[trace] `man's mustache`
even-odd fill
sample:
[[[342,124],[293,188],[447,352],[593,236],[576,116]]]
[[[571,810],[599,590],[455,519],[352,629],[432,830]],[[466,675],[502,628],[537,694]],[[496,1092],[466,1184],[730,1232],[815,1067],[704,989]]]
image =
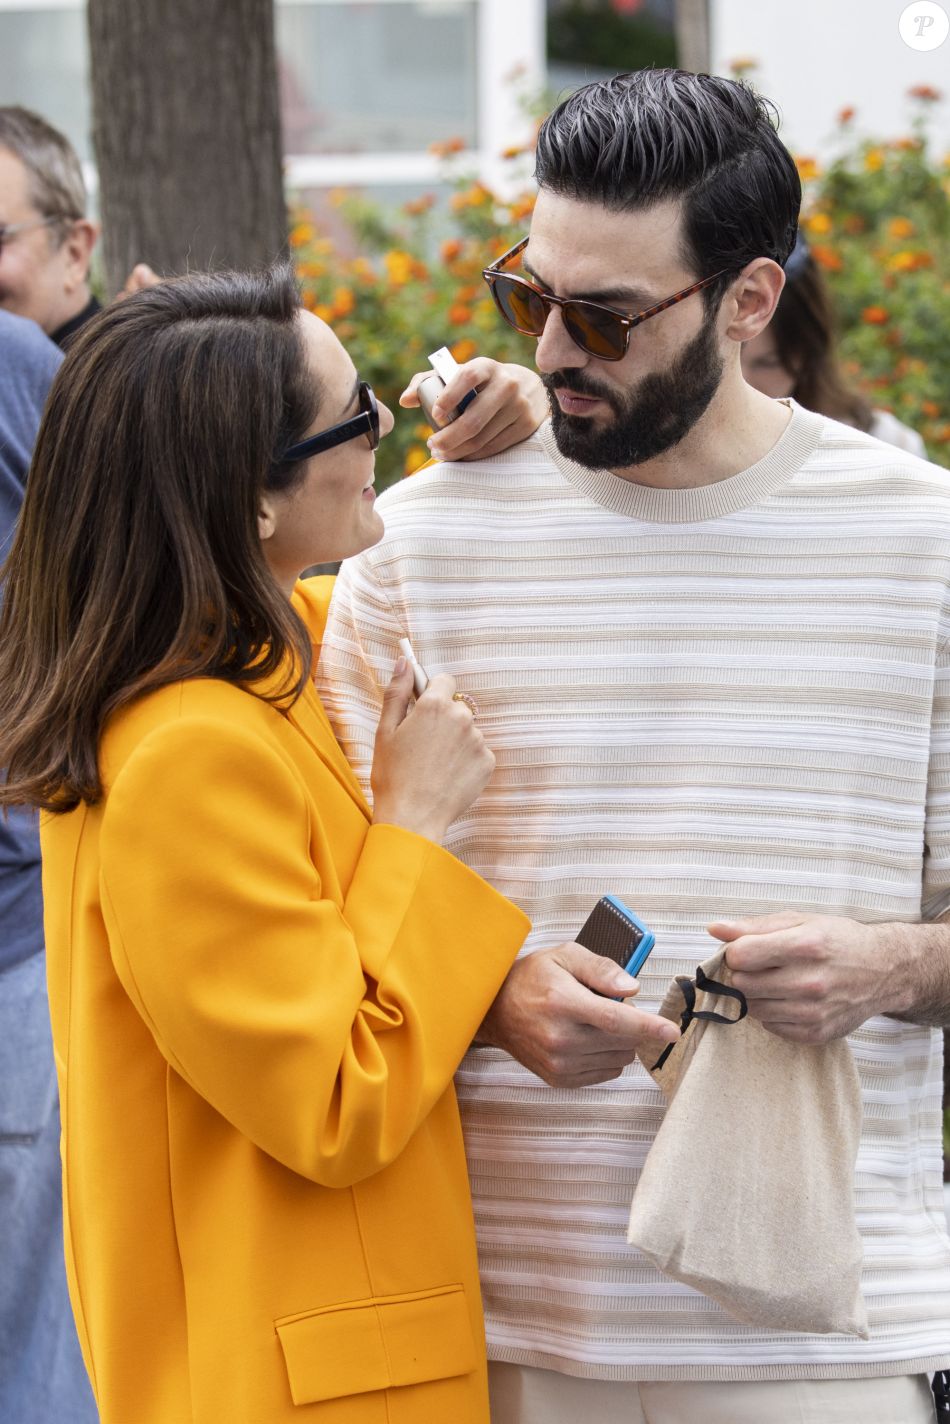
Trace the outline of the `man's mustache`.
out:
[[[614,392],[602,386],[582,370],[560,371],[541,375],[542,383],[551,394],[557,389],[564,389],[573,394],[601,399],[613,406],[614,402]]]

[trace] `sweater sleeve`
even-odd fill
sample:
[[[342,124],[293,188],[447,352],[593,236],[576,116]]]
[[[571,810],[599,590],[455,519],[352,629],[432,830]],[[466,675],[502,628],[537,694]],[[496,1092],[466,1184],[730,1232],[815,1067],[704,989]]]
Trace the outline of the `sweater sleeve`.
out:
[[[328,1186],[350,1185],[393,1161],[442,1095],[528,930],[523,914],[439,846],[393,826],[370,826],[342,904],[325,892],[318,866],[328,875],[334,861],[330,786],[326,816],[316,813],[294,769],[277,750],[244,728],[194,716],[157,728],[135,749],[108,795],[101,831],[101,896],[111,950],[118,976],[170,1065],[239,1131],[295,1172]]]
[[[922,900],[922,919],[932,921],[944,917],[950,909],[950,644],[947,637],[937,651],[931,714],[931,731],[928,770]]]
[[[358,777],[365,796],[371,797],[370,780],[375,740],[385,689],[391,679],[395,660],[399,654],[398,641],[407,632],[363,557],[344,562],[334,588],[315,677],[318,690],[339,744]]]

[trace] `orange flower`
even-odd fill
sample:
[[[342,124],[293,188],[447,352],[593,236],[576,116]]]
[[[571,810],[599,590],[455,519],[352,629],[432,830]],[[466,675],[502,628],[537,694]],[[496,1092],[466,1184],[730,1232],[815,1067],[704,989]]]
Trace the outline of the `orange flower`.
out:
[[[536,195],[529,194],[513,201],[509,207],[510,218],[513,224],[520,224],[530,217],[535,207]]]
[[[847,125],[854,117],[856,113],[855,107],[850,105],[842,108],[838,114],[838,122],[842,125]]]
[[[457,239],[448,239],[442,243],[440,251],[441,258],[444,263],[450,263],[456,259],[460,254],[462,250],[462,243]]]
[[[296,271],[299,278],[306,279],[315,279],[324,276],[327,270],[324,263],[307,260],[301,260],[296,263]]]
[[[921,412],[926,416],[930,418],[937,418],[940,414],[940,408],[937,403],[929,400],[924,400],[921,404]]]
[[[856,235],[865,231],[866,227],[865,219],[860,214],[849,214],[844,219],[842,223],[844,231],[850,235]]]
[[[909,97],[926,102],[937,102],[941,100],[943,96],[942,92],[933,86],[926,84],[919,84],[911,87],[907,92]]]
[[[890,319],[890,315],[888,311],[881,306],[871,305],[862,310],[862,319],[866,324],[879,325],[885,325]]]
[[[832,221],[829,215],[823,212],[817,212],[803,220],[804,224],[808,232],[820,235],[827,235],[832,230]]]
[[[450,205],[454,211],[460,211],[470,207],[478,207],[492,202],[492,194],[481,182],[475,182],[468,188],[454,194],[450,201]]]
[[[404,463],[404,474],[408,476],[413,474],[431,458],[429,451],[423,445],[411,445],[407,451]]]
[[[414,216],[422,215],[433,207],[436,200],[434,194],[424,194],[417,198],[406,202],[403,206],[403,210],[407,215]]]
[[[820,167],[816,159],[812,157],[798,156],[795,160],[799,175],[802,181],[808,181],[816,178],[820,176]]]
[[[457,362],[461,365],[474,357],[477,352],[477,345],[475,341],[470,338],[466,337],[454,343],[450,348],[451,353]]]
[[[408,253],[397,250],[392,250],[385,253],[383,259],[390,283],[394,286],[400,286],[408,282],[413,274],[414,259]]]
[[[812,256],[817,264],[828,271],[841,271],[843,267],[842,259],[836,250],[826,245],[814,244],[811,248]]]
[[[516,158],[532,151],[532,145],[513,145],[502,150],[501,157],[506,160],[512,160]]]
[[[315,295],[304,290],[301,298],[303,306],[323,321],[329,323],[332,318],[332,310],[330,306],[325,303],[317,301]]]
[[[880,170],[884,165],[884,155],[880,148],[872,147],[866,151],[864,158],[864,165],[866,170],[870,172],[875,172]]]
[[[448,309],[447,318],[450,323],[454,325],[462,325],[466,324],[471,320],[472,316],[471,308],[467,305],[462,303],[455,303]]]
[[[434,142],[429,145],[429,152],[438,158],[445,158],[463,151],[466,146],[464,139],[457,136],[442,141]]]
[[[311,243],[316,235],[316,231],[312,223],[308,221],[303,221],[294,225],[289,234],[289,243],[291,247],[297,248]]]
[[[747,72],[758,67],[759,61],[751,56],[740,56],[728,62],[728,67],[731,73],[734,77],[739,78]]]
[[[903,250],[892,255],[888,261],[888,268],[893,271],[916,271],[933,265],[933,258],[928,252]]]
[[[342,318],[353,312],[355,305],[355,299],[352,289],[346,286],[340,286],[335,289],[332,304],[332,314],[334,318]]]
[[[915,231],[915,226],[910,220],[904,217],[895,217],[888,223],[888,231],[890,236],[897,239],[904,239],[913,235]]]
[[[433,435],[433,429],[427,424],[421,423],[413,426],[413,436],[416,440],[425,442]]]

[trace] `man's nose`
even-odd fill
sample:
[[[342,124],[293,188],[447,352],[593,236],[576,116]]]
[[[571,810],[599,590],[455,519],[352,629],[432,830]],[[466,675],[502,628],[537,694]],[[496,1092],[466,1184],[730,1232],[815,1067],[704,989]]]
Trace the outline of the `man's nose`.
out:
[[[559,369],[572,368],[580,368],[586,365],[589,358],[572,340],[565,329],[560,309],[552,306],[548,313],[543,331],[537,342],[536,365],[541,374],[551,373]]]

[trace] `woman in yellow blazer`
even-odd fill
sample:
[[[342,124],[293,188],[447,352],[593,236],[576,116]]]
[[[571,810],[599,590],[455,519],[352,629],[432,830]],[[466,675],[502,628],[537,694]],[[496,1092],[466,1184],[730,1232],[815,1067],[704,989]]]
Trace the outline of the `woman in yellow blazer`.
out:
[[[6,581],[0,640],[0,762],[9,768],[2,800],[41,805],[51,1010],[62,1100],[67,1262],[73,1306],[104,1424],[486,1424],[487,1402],[474,1236],[452,1075],[527,932],[524,916],[438,845],[444,831],[486,784],[493,760],[450,677],[437,677],[412,708],[411,670],[397,668],[378,733],[372,814],[334,739],[309,675],[327,590],[296,582],[302,568],[368,547],[383,531],[372,500],[373,448],[391,423],[328,328],[300,309],[289,273],[192,277],[141,293],[92,322],[69,352],[51,394]]]

